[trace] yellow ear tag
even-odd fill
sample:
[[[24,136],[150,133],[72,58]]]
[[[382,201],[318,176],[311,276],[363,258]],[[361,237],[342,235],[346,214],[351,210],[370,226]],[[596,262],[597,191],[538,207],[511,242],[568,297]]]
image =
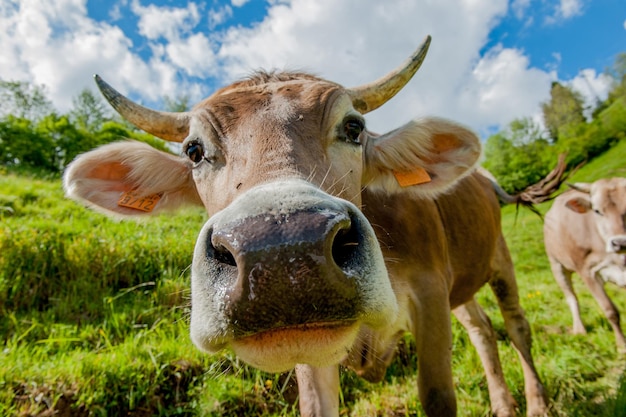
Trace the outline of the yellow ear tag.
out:
[[[143,197],[139,197],[135,191],[130,191],[123,193],[118,201],[118,206],[135,209],[140,211],[147,212],[151,212],[155,207],[158,202],[161,198],[162,194],[155,194]]]
[[[431,181],[431,178],[427,171],[422,168],[417,168],[412,171],[406,172],[392,171],[395,177],[401,187],[406,187],[426,183]]]

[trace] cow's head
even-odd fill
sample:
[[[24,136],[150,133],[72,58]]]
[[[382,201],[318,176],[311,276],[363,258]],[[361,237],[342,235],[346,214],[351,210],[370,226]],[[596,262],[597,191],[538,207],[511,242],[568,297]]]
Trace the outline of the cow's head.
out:
[[[476,135],[461,126],[441,119],[416,120],[381,136],[365,130],[364,114],[382,105],[400,90],[420,66],[430,42],[430,37],[399,69],[373,83],[352,89],[303,73],[261,73],[221,89],[186,113],[163,113],[134,104],[97,78],[101,91],[122,116],[144,130],[169,141],[182,142],[182,156],[174,156],[134,142],[110,144],[80,156],[68,168],[63,179],[68,196],[114,216],[142,216],[148,208],[156,212],[187,202],[203,204],[210,216],[199,235],[193,259],[191,335],[196,346],[211,352],[230,346],[244,360],[266,371],[283,371],[299,362],[319,366],[338,363],[348,352],[362,324],[377,329],[394,322],[398,306],[373,229],[360,210],[362,188],[367,187],[384,192],[431,196],[444,190],[473,167],[481,149]]]
[[[610,253],[626,254],[626,178],[611,178],[607,179],[601,179],[592,183],[578,183],[569,185],[574,189],[585,194],[571,198],[565,202],[567,207],[577,213],[593,213],[593,220],[596,225],[598,232],[606,244],[606,251]]]

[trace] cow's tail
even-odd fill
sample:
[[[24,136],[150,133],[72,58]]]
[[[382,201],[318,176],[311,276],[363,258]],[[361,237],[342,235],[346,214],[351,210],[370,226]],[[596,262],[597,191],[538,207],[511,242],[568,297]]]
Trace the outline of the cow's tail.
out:
[[[560,154],[555,168],[540,181],[528,187],[518,194],[512,195],[507,193],[497,182],[491,173],[481,168],[479,170],[480,174],[488,178],[491,182],[501,204],[516,204],[516,206],[523,206],[540,215],[539,211],[535,207],[535,205],[552,199],[556,197],[556,193],[562,184],[564,183],[571,173],[566,173],[567,165],[565,161],[566,154]]]

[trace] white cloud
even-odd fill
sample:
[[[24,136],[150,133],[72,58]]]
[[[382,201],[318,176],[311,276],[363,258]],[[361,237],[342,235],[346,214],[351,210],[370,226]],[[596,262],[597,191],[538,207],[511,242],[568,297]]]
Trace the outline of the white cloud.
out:
[[[226,21],[233,16],[233,11],[231,7],[226,5],[220,8],[212,9],[209,12],[209,29],[212,30],[216,27],[222,24]]]
[[[537,104],[549,98],[550,84],[557,74],[530,68],[528,58],[519,51],[512,49],[505,49],[497,46],[491,50],[479,61],[466,81],[467,85],[459,97],[460,110],[464,115],[479,123],[483,131],[492,124],[504,125],[511,121],[514,114],[516,119],[525,116],[532,116],[539,111]]]
[[[154,5],[142,6],[138,0],[132,0],[131,9],[139,18],[138,27],[139,33],[147,39],[153,54],[150,65],[167,75],[166,91],[180,93],[180,86],[176,86],[173,81],[176,77],[178,72],[184,76],[205,78],[214,77],[217,73],[217,65],[213,51],[215,47],[205,34],[196,30],[201,18],[198,6],[194,3],[189,3],[184,7],[161,7]],[[233,14],[230,6],[226,6],[218,12],[212,9],[209,13],[209,27],[220,23]],[[187,87],[199,91],[191,84],[187,83]],[[149,97],[154,100],[159,97]]]
[[[544,20],[546,24],[550,25],[559,23],[560,22],[582,14],[583,4],[583,0],[560,0],[558,4],[554,8],[554,14],[546,17]]]
[[[232,2],[231,2],[234,7],[241,7],[247,3],[248,3],[249,0],[232,0]]]
[[[585,100],[585,104],[587,108],[586,114],[589,118],[591,112],[595,107],[599,101],[605,101],[612,86],[613,79],[608,75],[603,73],[597,74],[595,70],[591,69],[584,69],[578,75],[567,83],[577,91],[580,92]]]
[[[169,63],[170,62],[187,75],[195,77],[204,77],[206,78],[218,75],[215,61],[215,57],[212,51],[213,47],[208,38],[202,34],[194,34],[183,40],[166,44],[165,49]]]
[[[532,0],[513,0],[511,4],[511,8],[518,19],[523,19],[530,5],[531,1]]]
[[[546,67],[548,71],[552,71],[554,72],[558,71],[558,69],[562,62],[562,54],[558,52],[553,52],[550,54],[552,57],[552,61],[545,64],[545,68]]]
[[[559,5],[558,12],[559,15],[566,19],[580,14],[582,11],[582,0],[561,0]]]
[[[200,19],[200,14],[197,5],[191,1],[186,8],[164,7],[160,7],[153,5],[142,7],[138,0],[133,0],[131,6],[132,12],[139,16],[139,21],[138,26],[140,34],[151,40],[155,40],[162,37],[169,41],[176,40],[183,34],[189,33],[198,23]]]
[[[126,7],[128,3],[128,0],[119,0],[115,3],[114,3],[110,11],[109,12],[109,16],[113,21],[117,21],[121,19],[122,19],[123,15],[122,8]]]
[[[66,111],[71,107],[72,100],[83,88],[93,88],[92,74],[99,72],[123,92],[136,94],[140,91],[143,99],[158,100],[165,94],[175,96],[177,89],[175,66],[157,58],[147,63],[131,51],[132,43],[119,27],[94,21],[87,17],[86,0],[61,0],[53,2],[42,0],[21,0],[0,6],[0,52],[0,78],[6,80],[18,80],[44,86],[50,98],[59,110]]]

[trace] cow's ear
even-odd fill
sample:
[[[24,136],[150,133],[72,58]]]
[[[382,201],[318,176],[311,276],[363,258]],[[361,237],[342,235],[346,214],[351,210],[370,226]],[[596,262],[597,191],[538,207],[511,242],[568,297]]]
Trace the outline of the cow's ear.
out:
[[[158,150],[144,143],[131,141],[108,144],[78,156],[66,169],[63,179],[64,188],[67,196],[96,210],[115,217],[134,217],[156,213],[168,209],[173,209],[184,204],[201,204],[192,176],[190,163],[186,160]]]
[[[389,193],[410,191],[420,195],[433,196],[446,190],[467,174],[472,171],[480,156],[481,146],[478,137],[470,130],[453,122],[436,118],[413,120],[400,128],[380,136],[371,136],[367,138],[365,153],[364,185],[370,189],[383,190]]]
[[[586,213],[592,209],[591,203],[589,199],[582,197],[575,197],[566,201],[565,206],[569,209],[577,213],[581,214]]]

